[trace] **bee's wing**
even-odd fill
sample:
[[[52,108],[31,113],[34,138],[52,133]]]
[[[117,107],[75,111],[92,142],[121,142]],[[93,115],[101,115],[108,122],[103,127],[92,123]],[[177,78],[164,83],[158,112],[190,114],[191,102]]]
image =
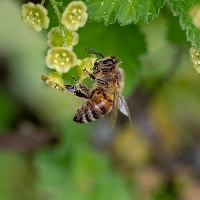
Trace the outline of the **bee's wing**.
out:
[[[129,109],[125,99],[122,94],[119,93],[118,96],[118,107],[117,105],[118,108],[121,112],[122,113],[127,116],[128,116],[130,123],[131,125],[132,123],[131,122],[131,118]]]
[[[122,113],[127,116],[131,115],[130,114],[128,106],[122,94],[119,93],[118,96],[118,108],[121,112]]]
[[[116,89],[114,89],[113,102],[111,113],[110,124],[110,129],[111,131],[114,126],[117,118],[118,110],[118,104],[119,106],[118,101],[118,93]]]

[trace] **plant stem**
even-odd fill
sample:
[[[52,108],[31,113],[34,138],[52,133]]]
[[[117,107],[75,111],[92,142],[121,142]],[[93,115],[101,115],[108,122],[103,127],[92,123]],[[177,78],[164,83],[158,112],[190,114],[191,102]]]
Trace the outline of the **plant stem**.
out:
[[[46,0],[42,0],[41,5],[45,5],[44,4]]]
[[[50,1],[52,5],[58,20],[59,26],[61,26],[61,15],[59,9],[57,5],[58,3],[54,0],[50,0]]]
[[[62,46],[63,46],[67,45],[65,43],[65,39],[66,35],[65,34],[65,30],[62,24],[61,23],[61,14],[59,10],[58,5],[61,6],[62,6],[62,2],[56,2],[56,0],[50,0],[50,1],[52,5],[58,20],[59,25],[62,35]]]

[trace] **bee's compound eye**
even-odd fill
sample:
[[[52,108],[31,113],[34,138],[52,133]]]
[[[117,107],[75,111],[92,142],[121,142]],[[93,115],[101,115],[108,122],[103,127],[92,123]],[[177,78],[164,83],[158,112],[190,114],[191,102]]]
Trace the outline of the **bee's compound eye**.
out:
[[[114,60],[112,59],[108,59],[102,62],[104,63],[102,64],[106,65],[111,66],[115,64]]]

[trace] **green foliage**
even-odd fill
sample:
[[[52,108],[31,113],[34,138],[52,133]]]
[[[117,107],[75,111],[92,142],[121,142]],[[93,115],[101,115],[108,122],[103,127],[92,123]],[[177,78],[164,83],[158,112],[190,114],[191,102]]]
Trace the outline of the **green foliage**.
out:
[[[105,25],[111,24],[117,21],[120,25],[124,26],[132,23],[136,23],[140,20],[142,20],[146,23],[150,22],[158,15],[160,10],[166,1],[162,0],[146,1],[144,2],[140,0],[134,1],[130,0],[124,1],[117,0],[113,1],[107,0],[103,1],[99,0],[86,0],[86,5],[87,3],[88,9],[89,19],[96,22],[103,21]],[[186,30],[187,38],[196,48],[200,49],[200,29],[192,24],[190,13],[191,9],[195,6],[199,4],[199,0],[189,1],[183,1],[170,0],[168,1],[175,16],[180,16],[180,25],[183,30]]]
[[[187,31],[186,32],[187,38],[196,48],[200,49],[200,29],[194,26],[191,20],[190,13],[192,8],[200,3],[199,0],[195,0],[191,1],[185,0],[178,1],[174,0],[170,0],[168,1],[175,16],[180,16],[180,20],[179,21],[182,29]]]
[[[92,20],[97,21],[101,21],[103,20],[105,25],[108,25],[113,23],[116,21],[118,21],[120,25],[124,26],[129,24],[132,23],[137,23],[140,19],[147,23],[148,23],[154,19],[158,14],[165,1],[166,0],[148,0],[144,2],[141,0],[131,1],[133,0],[120,1],[122,0],[116,0],[112,1],[108,0],[103,1],[99,0],[86,0],[86,3],[88,7],[88,11],[89,19]]]
[[[181,28],[179,24],[179,19],[177,15],[177,17],[171,16],[173,15],[168,15],[167,18],[168,24],[166,25],[170,28],[168,28],[168,32],[167,39],[174,44],[179,45],[184,45],[188,44],[189,46],[189,42],[187,40],[185,33]]]

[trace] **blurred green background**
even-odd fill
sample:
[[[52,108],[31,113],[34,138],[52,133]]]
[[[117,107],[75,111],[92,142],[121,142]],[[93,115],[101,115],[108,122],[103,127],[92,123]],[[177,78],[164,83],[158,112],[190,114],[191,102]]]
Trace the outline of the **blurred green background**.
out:
[[[71,93],[62,93],[49,87],[40,78],[41,74],[47,73],[48,69],[45,65],[45,58],[47,50],[47,32],[36,33],[21,21],[20,13],[22,2],[11,0],[0,0],[0,7],[0,200],[113,200],[200,200],[200,86],[200,77],[193,68],[190,62],[189,53],[190,44],[186,40],[185,32],[180,29],[177,17],[173,17],[167,5],[163,8],[159,16],[148,25],[140,22],[136,25],[121,27],[117,24],[106,26],[101,23],[88,22],[85,26],[78,31],[80,38],[79,44],[73,49],[81,60],[88,55],[84,48],[89,47],[98,51],[105,55],[117,55],[122,61],[122,67],[126,74],[126,80],[124,94],[130,107],[133,124],[133,129],[130,129],[127,118],[120,113],[115,127],[110,133],[109,128],[109,115],[91,124],[77,124],[72,121],[75,109],[84,102],[76,98]],[[76,69],[72,69],[66,76],[66,82],[72,83],[71,76],[76,75]],[[49,8],[52,18],[52,27],[56,21],[53,11]]]

